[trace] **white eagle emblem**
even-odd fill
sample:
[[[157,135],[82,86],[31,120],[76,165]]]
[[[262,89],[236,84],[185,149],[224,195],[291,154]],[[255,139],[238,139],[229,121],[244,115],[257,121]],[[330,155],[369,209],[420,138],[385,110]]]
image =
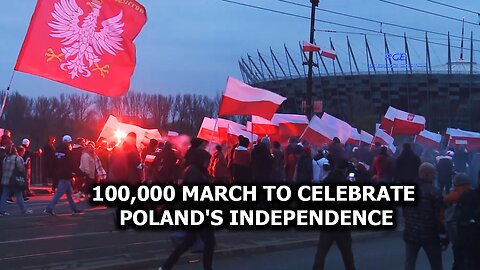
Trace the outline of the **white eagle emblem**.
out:
[[[87,3],[93,10],[84,18],[82,23],[79,27],[80,18],[85,12],[77,5],[76,0],[61,0],[54,5],[55,9],[52,13],[54,19],[47,24],[52,28],[50,36],[61,39],[62,49],[60,54],[55,54],[53,49],[49,48],[46,54],[48,62],[55,58],[62,62],[62,55],[66,62],[60,64],[60,68],[70,74],[73,80],[79,76],[90,77],[93,71],[100,71],[100,75],[104,78],[108,73],[109,65],[101,67],[97,64],[101,61],[101,56],[106,52],[114,56],[119,51],[123,51],[122,44],[122,36],[124,24],[122,21],[123,13],[122,11],[116,16],[103,21],[101,30],[96,32],[97,26],[97,22],[102,4],[102,0],[93,0]],[[91,71],[92,66],[96,66]]]

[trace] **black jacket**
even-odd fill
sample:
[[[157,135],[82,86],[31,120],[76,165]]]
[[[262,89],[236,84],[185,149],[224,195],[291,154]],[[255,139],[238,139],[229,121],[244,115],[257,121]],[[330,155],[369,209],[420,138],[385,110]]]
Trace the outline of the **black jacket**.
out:
[[[75,172],[75,167],[73,159],[72,152],[67,145],[62,144],[58,147],[56,152],[55,153],[55,163],[54,161],[55,167],[55,177],[58,179],[64,179],[69,180],[74,176]]]
[[[262,143],[256,145],[252,151],[251,155],[252,177],[254,182],[267,182],[271,180],[273,168],[273,158],[270,153],[268,148]]]
[[[443,205],[443,200],[441,191],[433,186],[433,184],[425,180],[419,179],[416,192],[417,194],[417,198],[416,205],[403,207],[403,211],[405,223],[404,234],[403,236],[405,241],[419,243],[436,243],[440,244],[439,234],[444,233],[443,220],[440,219]]]
[[[395,177],[396,181],[401,182],[411,182],[415,181],[418,177],[418,171],[421,164],[421,160],[414,152],[410,150],[411,151],[403,151],[399,157],[397,158],[395,170]]]

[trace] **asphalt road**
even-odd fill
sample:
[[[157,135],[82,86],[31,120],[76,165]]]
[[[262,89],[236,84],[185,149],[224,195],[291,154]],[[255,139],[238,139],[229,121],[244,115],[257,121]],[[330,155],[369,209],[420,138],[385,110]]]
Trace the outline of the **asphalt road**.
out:
[[[26,206],[34,211],[34,215],[20,215],[17,205],[9,205],[8,210],[12,215],[8,217],[0,217],[0,269],[34,270],[39,269],[95,269],[99,270],[120,269],[155,269],[169,255],[173,247],[170,239],[171,231],[135,230],[118,230],[114,223],[115,210],[101,207],[91,208],[84,202],[80,203],[80,208],[86,209],[85,213],[80,215],[72,215],[66,201],[62,200],[56,210],[58,216],[52,217],[42,212],[52,195],[34,197]],[[215,261],[215,269],[247,269],[280,270],[311,269],[318,233],[314,231],[241,231],[216,231],[217,243]],[[366,237],[354,242],[354,251],[358,269],[402,269],[404,257],[403,244],[398,233],[390,233],[384,236],[371,237],[369,233],[365,233]],[[327,262],[326,270],[344,269],[337,249],[333,248]],[[189,263],[188,260],[199,258],[198,254],[191,254],[181,259],[177,269],[202,269],[201,263]],[[419,258],[419,269],[429,269],[423,252]],[[448,269],[451,262],[450,250],[445,258]]]
[[[316,247],[307,247],[280,251],[246,255],[222,257],[214,256],[214,269],[243,270],[257,269],[268,270],[311,270],[313,265]],[[354,241],[353,247],[356,266],[357,270],[404,270],[404,246],[400,234],[390,236]],[[330,251],[326,261],[325,270],[345,270],[340,253],[335,245]],[[173,269],[178,270],[198,270],[203,269],[200,262],[188,262],[184,261]],[[425,253],[421,250],[417,262],[416,269],[421,270],[429,270],[430,266]],[[444,269],[451,269],[453,256],[450,249],[443,253],[443,257]],[[151,267],[144,270],[153,270],[159,269]]]

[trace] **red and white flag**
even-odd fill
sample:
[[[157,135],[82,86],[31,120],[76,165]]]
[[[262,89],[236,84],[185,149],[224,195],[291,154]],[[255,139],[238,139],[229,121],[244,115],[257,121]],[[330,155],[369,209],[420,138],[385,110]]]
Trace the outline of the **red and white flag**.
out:
[[[219,118],[217,120],[217,127],[216,131],[219,132],[215,135],[217,135],[220,142],[224,142],[235,143],[239,140],[229,132],[229,127],[231,126],[235,128],[235,129],[244,130],[247,128],[243,125],[230,120]]]
[[[425,117],[406,112],[395,108],[390,106],[380,124],[380,128],[383,129],[393,136],[400,135],[416,135],[425,129],[425,125],[426,121]]]
[[[335,138],[337,134],[336,130],[325,124],[319,117],[315,115],[311,120],[308,126],[305,130],[301,137],[303,139],[315,145],[320,146],[326,144],[330,144],[333,140],[334,136]]]
[[[342,143],[346,143],[348,139],[349,139],[352,132],[352,126],[347,123],[346,122],[324,112],[321,119],[322,123],[327,127],[334,130],[335,136],[333,137],[338,137]]]
[[[38,0],[32,19],[16,64],[15,70],[28,73],[73,86],[85,90],[107,96],[121,96],[129,90],[130,82],[136,63],[136,49],[133,42],[143,27],[146,21],[146,9],[135,0],[124,1],[112,0],[93,0],[89,1],[71,0]]]
[[[377,130],[374,137],[372,141],[372,144],[378,143],[384,146],[388,147],[389,150],[393,153],[397,152],[396,151],[396,148],[394,144],[394,138],[381,129],[377,129]]]
[[[226,89],[221,101],[218,114],[221,115],[253,115],[260,116],[266,119],[271,119],[273,115],[286,98],[270,91],[250,86],[232,77],[228,77]]]
[[[415,136],[414,142],[421,145],[435,149],[439,149],[440,145],[442,138],[443,137],[439,134],[435,133],[425,130],[424,130]]]
[[[204,117],[200,128],[198,132],[197,137],[203,139],[207,141],[211,141],[211,140],[216,143],[220,143],[219,139],[218,138],[218,130],[217,123],[216,119],[208,118],[209,117]]]
[[[110,115],[101,132],[98,138],[102,137],[106,138],[110,142],[116,142],[118,146],[122,142],[130,132],[134,132],[137,137],[137,147],[141,148],[147,146],[151,139],[161,140],[162,137],[158,129],[146,129],[132,124],[128,124],[120,122],[115,116]]]
[[[303,51],[306,52],[316,52],[320,51],[320,47],[316,45],[306,41],[303,41]]]
[[[279,130],[279,124],[274,123],[271,121],[266,119],[259,116],[252,116],[252,121],[247,122],[247,131],[252,132],[255,134],[264,135],[268,135],[277,134]]]
[[[323,57],[326,57],[331,59],[335,59],[337,55],[335,50],[331,49],[322,49],[321,53],[319,54]]]
[[[279,133],[289,137],[300,136],[302,135],[306,128],[309,124],[309,120],[305,115],[291,114],[285,114],[275,113],[271,121],[275,124],[279,125],[280,128]]]
[[[238,140],[238,136],[242,135],[243,136],[247,138],[252,142],[259,140],[257,135],[240,128],[237,126],[229,126],[228,129],[228,134],[230,137],[230,143],[236,143]]]
[[[448,145],[454,147],[463,146],[468,150],[476,150],[476,149],[480,148],[480,133],[476,132],[462,130],[460,129],[456,129],[448,128],[446,134],[447,136],[448,134]]]
[[[360,145],[362,143],[369,145],[372,143],[373,139],[374,136],[363,130],[359,133],[357,129],[353,128],[350,136],[348,140],[347,139],[347,143],[356,145]]]

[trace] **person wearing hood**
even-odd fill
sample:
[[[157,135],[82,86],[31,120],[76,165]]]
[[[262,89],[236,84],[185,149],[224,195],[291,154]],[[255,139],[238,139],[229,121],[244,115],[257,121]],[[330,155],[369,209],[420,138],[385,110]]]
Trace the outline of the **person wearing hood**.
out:
[[[455,174],[454,170],[453,159],[454,153],[451,151],[447,151],[445,155],[436,157],[437,161],[438,181],[438,185],[441,192],[447,194],[449,193],[451,188],[452,182],[452,178]]]
[[[248,138],[244,137],[241,137],[238,146],[234,150],[232,161],[233,177],[233,182],[236,184],[247,184],[252,182],[251,161],[251,156],[248,147],[250,142]]]
[[[267,182],[271,182],[273,167],[273,158],[270,152],[270,141],[267,136],[261,139],[259,144],[255,145],[251,153],[252,177],[253,182],[258,184]]]
[[[203,253],[203,266],[205,270],[213,270],[213,257],[215,245],[215,236],[213,231],[205,227],[202,227],[197,229],[188,231],[180,244],[175,249],[159,269],[162,270],[171,270],[182,254],[192,247],[199,238],[203,241],[204,246]],[[189,184],[204,185],[209,184],[209,180],[208,167],[210,159],[210,154],[203,149],[196,148],[190,151],[190,164],[186,169],[184,175],[184,184]]]
[[[411,182],[415,181],[418,177],[418,169],[421,164],[420,158],[414,153],[412,149],[411,144],[406,143],[403,145],[403,149],[400,155],[396,160],[395,173],[395,179],[397,183],[402,183]]]
[[[446,206],[446,213],[452,212],[456,211],[460,198],[466,193],[472,190],[469,177],[464,173],[460,173],[455,176],[453,181],[454,187],[453,191],[444,198],[444,202]],[[449,230],[449,224],[447,219],[447,232],[450,239],[452,239],[452,249],[454,257],[454,260],[452,269],[457,270],[465,269],[466,265],[465,255],[466,253],[465,249],[465,245],[462,240],[460,240],[458,233],[457,228],[453,228],[453,230]],[[447,217],[449,216],[446,214]]]

